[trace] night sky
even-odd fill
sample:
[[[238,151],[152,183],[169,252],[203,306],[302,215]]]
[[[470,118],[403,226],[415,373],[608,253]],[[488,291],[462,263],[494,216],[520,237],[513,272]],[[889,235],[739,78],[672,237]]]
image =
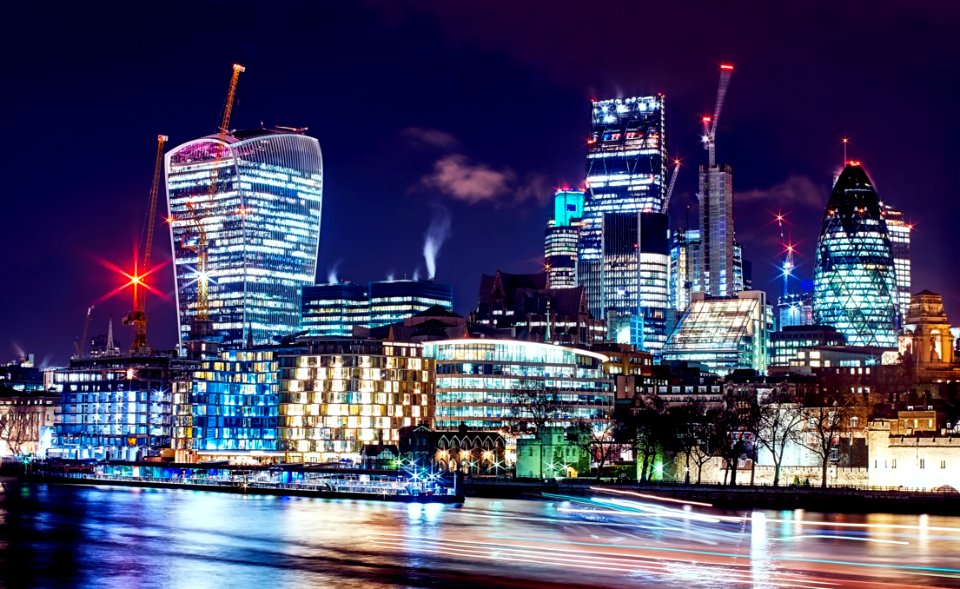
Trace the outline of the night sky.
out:
[[[841,137],[850,136],[849,158],[863,161],[883,200],[903,209],[916,226],[913,238],[913,291],[925,288],[944,294],[952,321],[960,322],[960,280],[952,252],[960,214],[955,167],[960,158],[960,45],[957,41],[960,2],[859,2],[705,2],[320,2],[234,2],[132,3],[105,7],[90,3],[6,3],[2,9],[2,108],[7,136],[0,144],[2,166],[0,362],[28,351],[49,365],[66,363],[88,305],[125,281],[102,262],[132,268],[133,250],[143,229],[157,133],[168,134],[173,146],[216,130],[233,61],[245,64],[231,127],[274,125],[305,126],[320,142],[324,158],[324,199],[318,272],[321,283],[335,267],[340,278],[359,282],[424,272],[423,237],[434,216],[450,215],[450,237],[440,250],[436,279],[454,285],[457,311],[465,314],[475,305],[480,273],[538,271],[542,262],[543,231],[554,187],[583,181],[590,99],[664,92],[666,96],[668,150],[685,159],[671,209],[673,227],[695,222],[696,167],[706,158],[699,141],[699,116],[712,110],[720,62],[736,64],[718,135],[718,160],[734,165],[736,233],[754,267],[754,285],[777,295],[778,233],[770,218],[780,208],[788,212],[801,275],[810,279],[819,225],[833,174],[842,162]],[[153,281],[169,298],[148,300],[150,343],[158,349],[176,344],[172,269],[167,264]],[[110,313],[123,345],[129,345],[132,330],[119,324],[131,304],[126,292],[97,305],[90,334],[103,333]],[[170,260],[169,233],[159,228],[153,257],[157,264]]]

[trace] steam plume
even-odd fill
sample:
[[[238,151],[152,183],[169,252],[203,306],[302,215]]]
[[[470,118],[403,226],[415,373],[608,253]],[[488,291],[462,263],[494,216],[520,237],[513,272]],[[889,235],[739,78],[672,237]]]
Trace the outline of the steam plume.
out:
[[[439,205],[434,208],[433,217],[425,235],[425,239],[423,253],[427,269],[428,278],[432,280],[436,272],[436,259],[441,246],[450,235],[451,223],[451,218],[449,210]]]
[[[328,270],[327,282],[330,284],[338,284],[338,271],[341,261],[342,260],[337,260],[332,267]]]

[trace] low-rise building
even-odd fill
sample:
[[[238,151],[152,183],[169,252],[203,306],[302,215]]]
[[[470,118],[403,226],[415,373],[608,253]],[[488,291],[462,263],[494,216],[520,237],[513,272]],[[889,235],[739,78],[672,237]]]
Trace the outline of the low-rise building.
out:
[[[586,473],[590,466],[590,455],[586,448],[568,437],[568,429],[559,427],[544,427],[531,438],[521,438],[517,440],[516,461],[516,476],[522,478],[576,477],[582,473]]]
[[[960,430],[955,423],[946,423],[944,414],[927,407],[922,410],[900,411],[895,419],[875,419],[869,425],[869,484],[873,487],[890,487],[929,490],[960,490]]]

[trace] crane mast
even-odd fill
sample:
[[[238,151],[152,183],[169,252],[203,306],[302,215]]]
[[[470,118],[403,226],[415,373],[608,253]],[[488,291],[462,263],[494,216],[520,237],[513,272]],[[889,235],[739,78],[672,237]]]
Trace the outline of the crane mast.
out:
[[[81,358],[84,356],[87,337],[88,335],[92,312],[95,307],[92,305],[88,307],[85,317],[81,334],[79,341],[74,344],[75,350],[75,358]]]
[[[209,282],[207,266],[208,256],[207,246],[208,242],[201,215],[195,203],[187,203],[187,208],[190,213],[193,224],[196,229],[198,238],[196,246],[191,247],[197,254],[197,313],[194,328],[197,335],[203,335],[207,330],[209,318]],[[223,116],[218,129],[218,143],[214,153],[214,157],[208,194],[208,200],[213,198],[216,194],[220,163],[223,158],[224,148],[231,118],[240,73],[245,71],[244,65],[234,64],[228,90]]]
[[[713,116],[704,116],[702,120],[704,131],[702,139],[704,146],[708,153],[708,164],[710,168],[716,166],[716,134],[720,116],[734,67],[728,64],[722,64],[720,67],[720,78],[715,107]]]
[[[163,152],[168,136],[162,134],[157,136],[157,144],[152,182],[149,200],[145,238],[141,265],[132,280],[134,288],[134,302],[132,314],[123,322],[134,326],[134,337],[130,352],[144,351],[149,349],[146,336],[147,320],[145,309],[147,290],[142,283],[142,278],[150,273],[151,255],[156,222],[156,208],[157,204]]]

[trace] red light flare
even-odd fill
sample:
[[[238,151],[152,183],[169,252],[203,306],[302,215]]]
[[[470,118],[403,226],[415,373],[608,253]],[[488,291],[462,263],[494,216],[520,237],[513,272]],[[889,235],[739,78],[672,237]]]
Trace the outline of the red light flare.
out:
[[[795,242],[791,241],[786,243],[781,243],[782,250],[781,251],[782,254],[790,253],[794,253],[794,254],[798,253],[798,246],[802,241]]]
[[[791,211],[786,211],[778,210],[777,212],[769,211],[771,215],[771,224],[791,225],[788,216]]]
[[[720,67],[721,70],[726,70],[730,71],[734,70],[734,66],[731,64],[721,64]]]
[[[99,304],[126,290],[131,285],[134,289],[134,296],[136,297],[138,287],[141,287],[164,300],[169,300],[169,297],[164,293],[156,289],[145,281],[147,277],[168,264],[170,260],[166,260],[156,265],[147,272],[142,274],[138,272],[135,261],[133,273],[129,273],[110,261],[97,257],[97,261],[103,266],[114,273],[119,275],[126,279],[124,283],[103,295],[96,300],[93,304]]]

